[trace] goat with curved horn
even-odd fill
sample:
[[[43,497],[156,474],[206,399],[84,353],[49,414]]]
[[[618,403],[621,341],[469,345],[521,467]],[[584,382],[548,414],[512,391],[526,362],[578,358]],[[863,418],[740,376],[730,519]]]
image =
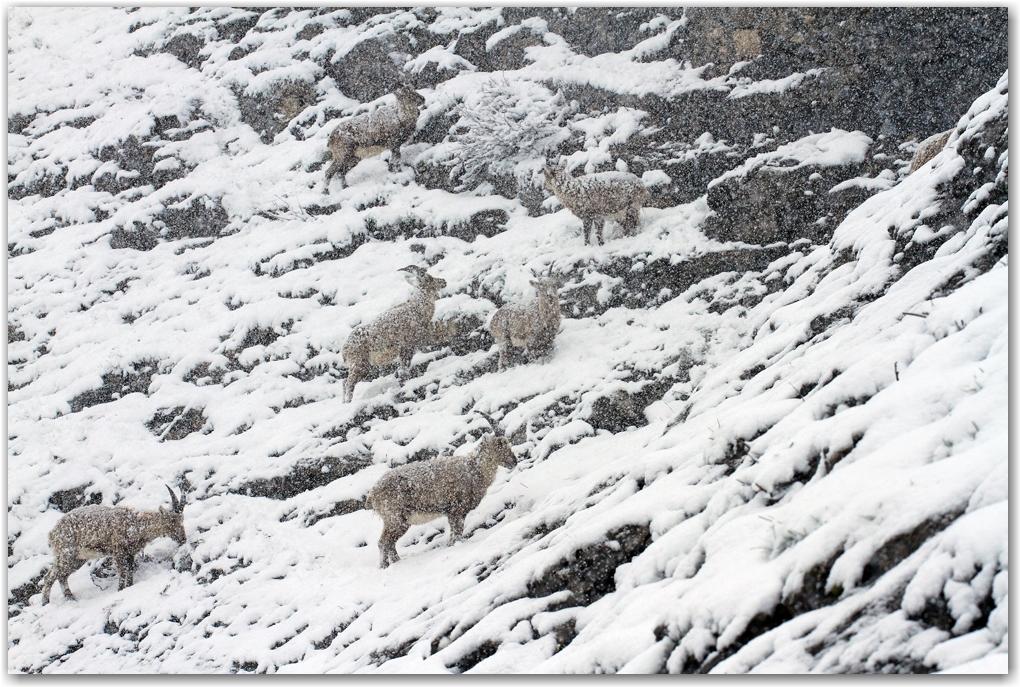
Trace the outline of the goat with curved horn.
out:
[[[505,432],[501,425],[488,414],[478,410],[474,411],[482,416],[488,423],[493,430],[493,434],[497,437],[501,437],[505,436]]]
[[[144,511],[122,506],[111,507],[100,505],[90,505],[77,508],[62,517],[47,537],[53,554],[53,563],[43,580],[41,601],[44,606],[49,602],[51,589],[54,583],[58,581],[66,599],[75,600],[67,582],[68,577],[90,559],[110,555],[117,566],[120,590],[132,585],[136,557],[148,543],[166,535],[182,546],[187,540],[183,524],[183,512],[186,500],[183,490],[179,499],[168,485],[172,501],[171,513],[161,506],[158,511]]]
[[[400,559],[396,549],[396,542],[409,528],[411,524],[422,524],[443,516],[447,518],[449,525],[448,546],[463,537],[465,516],[481,503],[500,466],[510,470],[516,468],[517,460],[507,439],[503,436],[486,436],[481,437],[470,454],[445,456],[407,464],[393,469],[383,475],[369,493],[366,500],[366,506],[381,516],[384,526],[379,541],[380,567],[384,568]]]
[[[344,402],[352,402],[355,385],[369,376],[370,368],[391,364],[395,359],[399,361],[398,377],[402,380],[410,377],[410,367],[414,352],[436,338],[441,330],[432,322],[439,291],[446,287],[446,280],[430,276],[422,267],[410,265],[399,270],[405,273],[407,281],[418,291],[411,299],[384,312],[372,321],[355,327],[342,348],[342,357],[348,368],[348,375],[344,385]]]
[[[169,485],[165,485],[169,492],[172,500],[171,507],[172,505],[171,512],[180,514],[182,513],[186,502],[186,495],[182,489],[181,492],[181,496],[179,500]]]

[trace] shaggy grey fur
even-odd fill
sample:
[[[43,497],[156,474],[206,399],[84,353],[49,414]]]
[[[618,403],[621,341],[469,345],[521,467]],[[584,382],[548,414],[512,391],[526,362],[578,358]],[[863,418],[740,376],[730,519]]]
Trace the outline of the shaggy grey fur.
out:
[[[621,223],[627,235],[634,235],[639,224],[639,211],[649,194],[641,179],[632,174],[621,172],[605,172],[573,178],[563,164],[554,166],[547,163],[544,168],[546,189],[552,190],[565,207],[582,220],[584,226],[585,244],[589,243],[590,230],[595,227],[599,245],[603,245],[603,227],[606,219],[622,217]]]
[[[549,277],[530,281],[537,291],[537,298],[525,303],[504,305],[493,315],[488,327],[499,348],[499,370],[505,370],[508,352],[512,347],[523,348],[527,350],[530,362],[533,355],[550,354],[554,341],[560,326],[560,309],[558,297],[558,288],[563,285],[557,280]]]
[[[401,269],[408,274],[406,279],[420,290],[410,300],[389,309],[368,324],[360,325],[353,330],[342,348],[342,357],[349,370],[344,387],[344,402],[351,402],[355,385],[368,376],[371,366],[384,366],[399,358],[398,376],[405,380],[410,372],[410,363],[415,350],[434,338],[435,327],[431,326],[437,295],[446,285],[446,280],[433,277],[420,267],[411,265]]]
[[[379,542],[381,568],[399,560],[395,547],[397,541],[408,529],[411,524],[420,524],[445,515],[449,524],[449,546],[462,537],[465,516],[480,503],[494,478],[500,465],[512,470],[517,464],[517,460],[504,436],[484,436],[472,453],[460,456],[446,456],[413,463],[395,468],[384,475],[369,492],[365,505],[383,518],[384,526]]]
[[[76,600],[67,583],[68,577],[90,559],[111,555],[117,565],[120,590],[133,584],[135,557],[150,542],[162,536],[168,536],[181,545],[187,541],[183,525],[183,513],[186,497],[182,492],[180,501],[170,489],[173,506],[170,512],[161,507],[159,511],[141,511],[125,507],[110,507],[99,505],[84,506],[73,510],[61,518],[49,535],[49,541],[54,557],[53,564],[44,579],[42,590],[42,605],[48,603],[53,582],[58,581],[66,598]]]
[[[378,154],[388,148],[392,153],[389,163],[390,170],[395,172],[400,162],[400,147],[415,133],[419,113],[418,108],[426,101],[422,96],[409,87],[403,86],[394,91],[398,100],[395,104],[381,106],[373,111],[341,121],[331,133],[327,145],[332,154],[333,161],[325,176],[326,186],[338,171],[344,180],[346,175],[361,159]]]

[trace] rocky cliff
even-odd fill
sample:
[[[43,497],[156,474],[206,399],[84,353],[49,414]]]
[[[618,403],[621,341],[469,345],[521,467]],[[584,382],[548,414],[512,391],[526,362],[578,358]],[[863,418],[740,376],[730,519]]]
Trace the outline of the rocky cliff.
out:
[[[1004,670],[1008,633],[1007,462],[1008,96],[1005,8],[417,8],[147,8],[12,8],[8,24],[8,661],[24,672],[904,672]],[[389,467],[472,447],[488,426],[477,410],[500,419],[519,459],[467,518],[465,541],[447,549],[445,521],[415,525],[399,543],[400,563],[377,570],[378,517],[362,508],[366,492]],[[186,548],[160,539],[139,557],[135,586],[117,592],[108,561],[95,560],[69,579],[78,598],[39,606],[38,585],[51,560],[46,535],[63,513],[86,503],[158,508],[167,484],[188,492]],[[409,382],[384,367],[344,405],[341,347],[351,330],[411,294],[397,268],[416,263],[447,282],[435,309],[445,335],[415,356]],[[634,237],[609,222],[605,247],[583,245],[580,222],[541,185],[545,158],[562,157],[575,173],[620,170],[640,175],[652,193]],[[387,103],[402,82],[426,98],[399,171],[373,157],[325,187],[326,141],[337,119]],[[500,371],[486,320],[502,304],[532,297],[533,274],[561,277],[562,326],[552,356]],[[951,129],[944,151],[910,175],[910,159],[922,139]]]

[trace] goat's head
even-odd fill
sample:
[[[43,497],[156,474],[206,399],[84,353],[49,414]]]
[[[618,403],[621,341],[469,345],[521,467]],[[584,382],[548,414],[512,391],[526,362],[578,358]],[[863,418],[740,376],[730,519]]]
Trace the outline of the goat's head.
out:
[[[512,450],[510,443],[505,436],[493,436],[484,436],[481,441],[480,448],[481,454],[487,458],[494,459],[497,464],[510,469],[516,467],[518,461]]]
[[[405,272],[405,278],[408,282],[417,287],[419,284],[420,277],[426,273],[426,271],[417,265],[409,265],[397,271]]]
[[[555,299],[558,291],[563,285],[563,280],[552,277],[546,277],[544,278],[534,279],[530,280],[530,283],[540,295]]]
[[[434,294],[446,287],[447,283],[444,279],[433,277],[426,272],[423,268],[415,265],[409,265],[399,270],[407,273],[407,280],[413,285],[425,292]]]
[[[412,104],[415,108],[422,106],[425,102],[425,98],[407,84],[398,87],[394,92],[397,97],[398,101],[400,101]]]
[[[495,459],[498,465],[502,465],[508,469],[513,469],[517,464],[517,460],[506,437],[502,426],[489,415],[480,411],[476,411],[487,421],[493,431],[493,436],[483,436],[480,446],[482,454]]]
[[[545,187],[546,189],[555,191],[555,187],[559,180],[566,171],[566,166],[563,162],[554,163],[547,159],[543,169],[545,178]]]
[[[160,506],[161,525],[165,531],[165,535],[169,536],[179,544],[185,544],[187,540],[186,534],[183,525],[183,512],[186,501],[186,496],[182,489],[181,496],[179,500],[170,487],[166,485],[172,500],[172,507],[170,511]]]

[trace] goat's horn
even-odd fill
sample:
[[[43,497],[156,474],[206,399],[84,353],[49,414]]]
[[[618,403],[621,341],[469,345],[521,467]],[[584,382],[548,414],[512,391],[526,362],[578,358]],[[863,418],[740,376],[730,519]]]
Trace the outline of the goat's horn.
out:
[[[504,431],[497,421],[496,421],[489,415],[481,411],[476,411],[488,422],[492,429],[495,436],[500,437],[505,436]]]
[[[179,503],[177,497],[169,486],[170,485],[165,485],[169,491],[172,501],[172,512],[179,512]]]

